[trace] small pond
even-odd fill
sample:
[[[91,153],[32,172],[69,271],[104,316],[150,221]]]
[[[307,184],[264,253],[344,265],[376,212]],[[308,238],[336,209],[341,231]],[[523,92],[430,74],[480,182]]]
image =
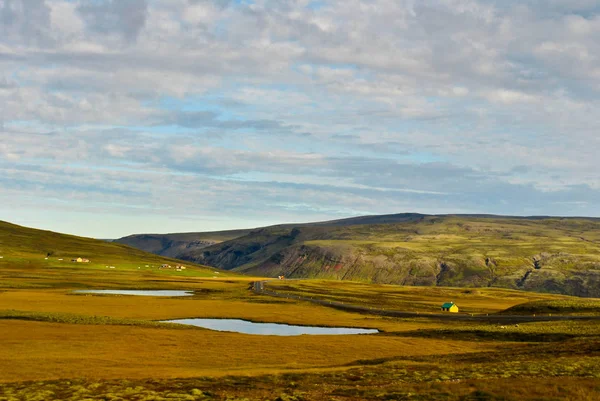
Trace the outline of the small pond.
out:
[[[176,297],[187,296],[191,296],[195,293],[192,291],[170,290],[77,290],[73,293],[84,294],[95,294],[118,295],[126,295],[149,296]]]
[[[248,334],[263,335],[295,336],[304,334],[311,335],[339,335],[362,334],[369,334],[378,333],[378,330],[374,329],[331,327],[297,326],[293,325],[269,323],[258,323],[237,319],[213,319],[196,318],[192,319],[185,319],[162,321],[166,323],[173,323],[197,326],[213,330],[233,332]]]

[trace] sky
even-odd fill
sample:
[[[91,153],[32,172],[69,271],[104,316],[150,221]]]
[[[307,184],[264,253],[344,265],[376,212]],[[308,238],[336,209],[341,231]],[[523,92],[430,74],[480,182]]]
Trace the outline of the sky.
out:
[[[387,213],[482,213],[520,215],[600,216],[600,0],[80,0],[0,0],[0,220],[39,228],[99,238],[117,238],[128,234],[219,230]]]

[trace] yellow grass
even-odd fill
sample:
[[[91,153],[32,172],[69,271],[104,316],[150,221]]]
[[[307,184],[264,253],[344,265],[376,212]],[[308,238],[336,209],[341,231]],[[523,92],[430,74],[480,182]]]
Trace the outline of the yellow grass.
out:
[[[24,311],[52,313],[71,313],[141,320],[161,320],[196,317],[217,318],[237,318],[261,322],[287,323],[291,324],[375,328],[386,331],[405,331],[426,327],[430,328],[441,327],[441,323],[404,321],[346,312],[319,306],[305,302],[295,302],[254,295],[245,289],[247,284],[243,282],[227,283],[214,281],[205,283],[206,288],[227,288],[231,291],[224,294],[176,298],[154,297],[90,295],[72,295],[71,291],[59,290],[11,290],[0,293],[0,310],[8,310],[12,309]],[[244,294],[247,298],[234,298],[235,290],[244,288]]]
[[[599,391],[592,381],[600,377],[599,322],[541,322],[508,327],[482,323],[472,324],[456,321],[437,321],[423,318],[406,320],[347,312],[310,303],[258,295],[249,290],[251,279],[200,267],[179,272],[137,268],[138,255],[132,259],[126,249],[95,242],[95,260],[111,250],[123,268],[111,270],[94,265],[77,265],[27,256],[37,244],[33,237],[27,249],[19,247],[0,264],[0,383],[0,399],[47,400],[50,389],[58,392],[54,399],[96,399],[161,399],[262,399],[266,400],[411,399],[416,391],[421,399],[466,400],[480,388],[519,399],[543,399],[549,397],[590,401]],[[497,289],[424,288],[309,280],[270,283],[266,286],[315,297],[380,308],[437,312],[442,302],[453,301],[466,313],[492,313],[526,302],[543,301],[545,305],[571,305],[573,298]],[[237,318],[255,321],[310,325],[377,328],[385,333],[356,336],[265,336],[220,332],[191,327],[156,325],[153,321],[192,317]],[[178,298],[92,295],[73,295],[73,289],[144,289],[195,290],[195,296]],[[432,240],[454,243],[454,234],[430,236]],[[428,247],[427,241],[412,241],[407,247]],[[76,250],[89,242],[77,238]],[[44,383],[17,382],[63,379]],[[237,383],[245,380],[237,376],[250,376],[240,388]],[[565,383],[565,389],[545,384]],[[436,394],[443,398],[428,398],[426,394]],[[522,376],[533,377],[522,382]],[[136,379],[135,385],[125,379]],[[505,386],[516,387],[507,392]]]
[[[233,374],[256,374],[293,369],[332,367],[349,364],[357,360],[383,358],[461,353],[492,349],[494,345],[459,341],[438,341],[429,339],[383,336],[379,335],[359,336],[295,336],[289,337],[248,335],[232,333],[223,333],[200,329],[178,330],[155,328],[112,326],[93,326],[5,320],[0,322],[0,381],[39,380],[80,377],[97,379],[120,378],[162,378]]]
[[[496,313],[517,305],[528,302],[542,300],[556,300],[579,299],[575,297],[492,288],[459,288],[437,287],[417,287],[394,285],[381,285],[325,280],[305,280],[301,281],[272,281],[267,283],[267,287],[274,290],[305,296],[311,296],[330,299],[352,304],[404,311],[414,311],[439,313],[441,305],[446,302],[455,302],[462,313]]]

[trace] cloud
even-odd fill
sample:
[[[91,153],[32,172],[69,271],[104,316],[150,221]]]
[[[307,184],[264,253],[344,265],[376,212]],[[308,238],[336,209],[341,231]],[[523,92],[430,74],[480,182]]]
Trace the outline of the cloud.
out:
[[[94,2],[83,2],[78,5],[77,10],[82,17],[86,24],[87,29],[93,32],[101,34],[119,34],[127,41],[134,41],[137,37],[144,26],[146,22],[148,5],[146,0],[101,0]]]
[[[227,130],[233,130],[246,129],[266,131],[270,131],[289,130],[290,127],[284,127],[280,122],[269,120],[225,120],[219,119],[216,113],[208,111],[197,111],[195,112],[182,112],[169,116],[158,123],[164,125],[176,125],[187,128],[219,128]]]
[[[198,4],[207,4],[214,5],[219,8],[223,9],[227,7],[228,7],[234,3],[234,0],[189,0],[189,3],[193,5]]]
[[[27,215],[27,208],[47,206],[63,214],[76,209],[83,213],[126,214],[131,211],[181,217],[185,211],[192,216],[218,220],[223,211],[243,223],[253,214],[271,222],[358,214],[414,210],[527,214],[599,214],[597,160],[600,95],[600,10],[596,1],[402,0],[327,0],[316,6],[307,1],[207,1],[172,0],[134,1],[0,0],[0,176],[0,192],[11,194],[11,204]]]
[[[506,104],[523,103],[533,103],[538,102],[541,100],[535,96],[531,95],[521,92],[512,90],[500,89],[501,90],[496,90],[486,94],[485,96],[492,102],[497,102]]]
[[[48,34],[50,30],[50,17],[51,9],[45,4],[45,0],[0,0],[0,34],[3,38],[2,41],[7,42],[13,45],[45,45],[49,43]]]

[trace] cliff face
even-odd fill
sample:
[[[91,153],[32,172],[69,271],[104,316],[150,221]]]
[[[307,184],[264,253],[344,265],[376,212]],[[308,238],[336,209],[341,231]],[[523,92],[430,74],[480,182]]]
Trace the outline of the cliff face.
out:
[[[252,255],[237,251],[217,253],[215,258],[210,255],[194,259],[194,261],[226,269],[236,265],[235,270],[249,274],[272,277],[283,275],[289,278],[312,278],[350,280],[389,284],[417,286],[486,287],[499,287],[565,294],[587,297],[600,297],[600,264],[584,263],[576,269],[563,269],[558,265],[532,271],[526,263],[501,273],[496,273],[485,265],[485,259],[468,258],[466,259],[454,258],[450,261],[440,261],[435,258],[422,257],[413,259],[399,258],[392,256],[371,254],[355,249],[328,248],[300,245],[294,245],[286,248],[257,263],[252,263]]]
[[[593,297],[600,297],[600,223],[599,219],[513,218],[489,216],[444,216],[398,215],[397,220],[390,216],[339,223],[268,227],[251,231],[240,237],[208,246],[195,246],[183,247],[176,257],[211,266],[262,276],[284,275],[290,278],[322,278],[408,285],[430,286],[501,287]]]

